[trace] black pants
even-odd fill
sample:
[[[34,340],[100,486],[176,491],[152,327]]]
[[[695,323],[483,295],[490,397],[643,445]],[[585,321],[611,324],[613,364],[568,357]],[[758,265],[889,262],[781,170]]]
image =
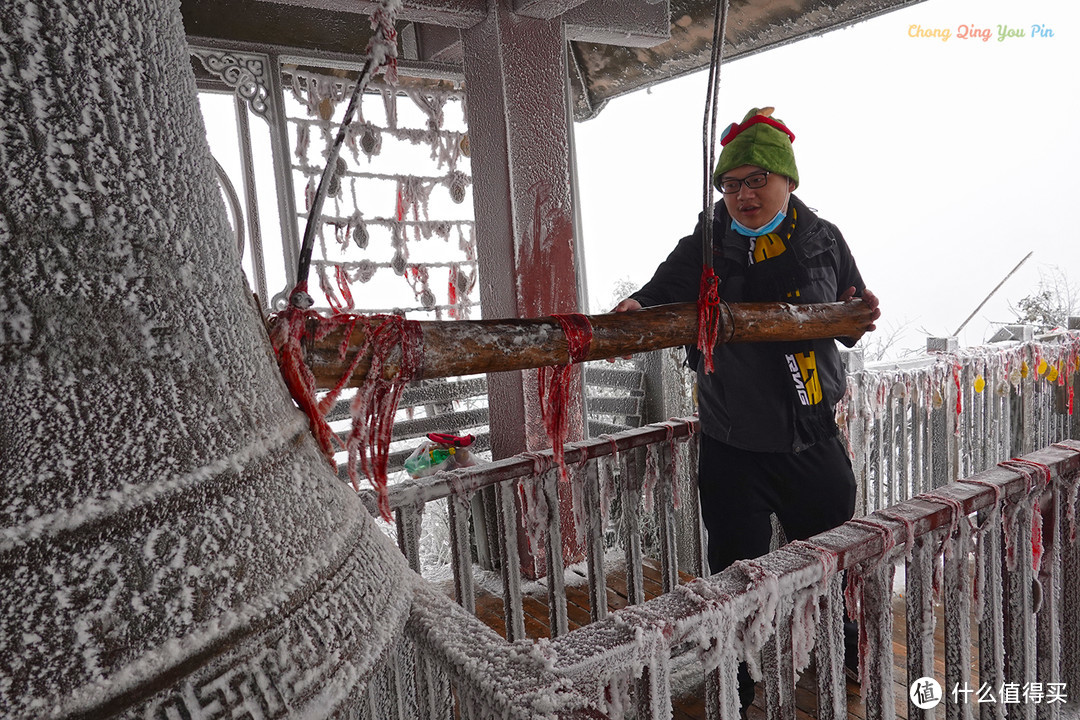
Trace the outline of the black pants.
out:
[[[701,434],[700,439],[699,470],[699,488],[702,515],[708,536],[708,559],[711,572],[719,572],[736,560],[757,558],[769,552],[772,532],[770,514],[775,512],[788,541],[804,539],[842,524],[854,515],[856,484],[849,457],[838,437],[820,442],[798,453],[758,453],[735,448]]]
[[[772,532],[770,514],[775,513],[789,541],[805,539],[844,523],[854,515],[856,484],[849,457],[838,437],[818,443],[798,453],[761,453],[741,450],[702,435],[700,439],[699,482],[702,516],[707,530],[709,567],[714,574],[737,560],[757,558],[769,552]],[[741,663],[738,674],[740,699],[744,710],[753,702],[755,689],[745,663]],[[857,648],[857,625],[847,619],[845,613],[845,641],[849,653]]]

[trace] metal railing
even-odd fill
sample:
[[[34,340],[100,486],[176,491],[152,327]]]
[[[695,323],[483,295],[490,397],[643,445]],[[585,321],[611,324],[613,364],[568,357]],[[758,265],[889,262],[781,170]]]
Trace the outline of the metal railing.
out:
[[[1080,437],[1080,413],[1073,411],[1073,396],[1080,383],[1077,373],[1080,332],[1061,332],[1022,342],[993,344],[959,350],[945,339],[932,339],[929,345],[940,349],[917,359],[864,366],[856,359],[848,371],[849,391],[838,410],[838,419],[850,446],[860,490],[859,511],[868,513],[992,466],[995,462],[1028,452],[1066,437]]]
[[[449,609],[430,588],[419,593],[407,633],[415,655],[442,668],[415,673],[426,680],[423,717],[453,717],[455,697],[463,717],[671,717],[673,660],[690,657],[704,678],[708,718],[738,718],[737,662],[742,658],[761,668],[770,717],[795,718],[795,677],[813,658],[817,676],[817,718],[847,718],[842,629],[842,577],[848,573],[848,594],[863,630],[863,685],[868,719],[895,717],[892,590],[896,563],[905,562],[908,683],[924,678],[939,678],[948,718],[974,717],[976,692],[984,692],[981,717],[1005,717],[1008,695],[1026,698],[1007,710],[1007,717],[1058,717],[1070,688],[1080,686],[1080,550],[1075,538],[1075,501],[1080,479],[1080,443],[1071,440],[874,513],[803,542],[795,542],[754,561],[740,561],[722,573],[681,585],[657,599],[613,612],[587,626],[547,641],[505,643],[461,608]],[[944,677],[934,671],[933,605],[944,603]],[[972,640],[978,638],[978,676],[972,674]],[[908,718],[919,716],[920,709],[909,699]],[[972,633],[972,609],[977,613],[977,633]],[[996,703],[985,702],[986,691],[998,696]],[[975,579],[968,561],[975,555]]]
[[[497,563],[501,580],[508,640],[525,638],[521,585],[522,569],[519,542],[523,540],[531,544],[531,553],[544,557],[551,635],[557,637],[567,632],[564,569],[570,546],[582,546],[593,621],[607,615],[605,557],[610,547],[604,536],[613,523],[624,542],[628,600],[632,605],[644,601],[642,526],[655,516],[655,551],[660,559],[663,590],[667,592],[678,586],[677,514],[689,513],[701,528],[696,492],[680,492],[680,486],[696,484],[696,445],[684,443],[696,430],[696,419],[673,420],[567,445],[564,456],[571,482],[561,482],[550,449],[396,484],[389,489],[389,503],[395,517],[398,544],[414,570],[420,572],[420,541],[424,508],[430,501],[448,500],[452,568],[456,601],[470,612],[475,611],[475,592],[469,526],[473,495],[493,487],[496,507]],[[578,536],[573,544],[563,537],[564,524],[558,511],[560,495],[573,506]],[[703,574],[704,558],[701,532],[692,539],[695,575]],[[373,494],[361,493],[370,511],[377,512]],[[519,533],[519,518],[525,516],[525,533]]]

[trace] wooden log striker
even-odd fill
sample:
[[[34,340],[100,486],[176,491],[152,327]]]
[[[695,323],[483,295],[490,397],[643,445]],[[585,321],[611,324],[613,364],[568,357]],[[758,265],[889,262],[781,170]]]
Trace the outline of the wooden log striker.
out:
[[[423,337],[423,366],[413,379],[441,377],[527,369],[569,363],[567,338],[555,317],[462,321],[419,321]],[[815,304],[762,303],[721,304],[719,342],[760,342],[805,340],[829,338],[860,338],[872,320],[872,312],[860,298],[842,302]],[[695,345],[698,334],[696,303],[678,303],[623,313],[611,313],[588,316],[594,333],[586,360],[598,360],[682,345]],[[335,387],[359,348],[364,345],[364,326],[356,325],[344,359],[339,351],[346,330],[338,330],[305,347],[305,357],[319,388]],[[358,386],[366,378],[370,364],[370,350],[360,359],[347,385]],[[393,379],[400,370],[400,348],[396,348],[384,364],[384,379]],[[272,326],[278,319],[272,315],[267,322]]]

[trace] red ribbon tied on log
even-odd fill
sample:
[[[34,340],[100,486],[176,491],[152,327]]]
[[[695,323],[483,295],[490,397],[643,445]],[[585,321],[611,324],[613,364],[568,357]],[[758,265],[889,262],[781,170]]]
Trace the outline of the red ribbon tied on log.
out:
[[[570,396],[570,381],[573,376],[573,364],[583,362],[588,355],[593,335],[593,329],[587,315],[575,314],[553,314],[565,334],[568,348],[569,361],[567,365],[541,367],[538,371],[538,386],[541,416],[552,447],[553,457],[559,468],[560,478],[565,481],[568,477],[564,460],[564,446],[567,434],[566,410]]]
[[[392,427],[402,391],[410,380],[423,372],[423,334],[420,324],[395,315],[366,316],[348,313],[337,313],[326,319],[312,309],[306,282],[298,283],[291,294],[289,307],[279,314],[279,322],[274,324],[271,339],[283,378],[294,400],[308,418],[311,431],[331,467],[336,469],[333,444],[337,437],[325,419],[326,414],[352,374],[361,358],[370,350],[371,356],[369,369],[351,405],[352,427],[344,445],[349,454],[348,470],[351,483],[359,490],[358,470],[367,476],[376,491],[380,513],[385,520],[392,520],[387,493],[387,468]],[[348,329],[339,349],[343,359],[353,330],[358,323],[366,329],[364,342],[333,389],[322,400],[317,399],[315,379],[304,358],[303,342],[310,337],[317,340],[343,325]],[[397,348],[401,350],[398,373],[391,379],[383,379],[384,368]]]

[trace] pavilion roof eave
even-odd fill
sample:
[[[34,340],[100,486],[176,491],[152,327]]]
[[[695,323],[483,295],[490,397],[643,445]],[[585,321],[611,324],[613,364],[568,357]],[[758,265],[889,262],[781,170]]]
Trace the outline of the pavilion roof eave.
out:
[[[710,57],[714,0],[668,0],[670,23],[658,22],[654,3],[641,16],[639,34],[625,29],[635,24],[633,12],[616,10],[609,0],[569,3],[575,6],[566,17],[571,51],[570,75],[575,120],[594,118],[608,100],[707,68]],[[181,0],[187,35],[225,42],[286,48],[300,56],[362,57],[371,32],[365,15],[374,3],[336,0]],[[782,3],[759,0],[730,0],[724,59],[735,60],[852,25],[926,0],[786,0]],[[461,30],[482,19],[485,5],[479,0],[407,0],[399,22],[403,59],[442,67],[458,77],[462,63]],[[611,44],[612,37],[625,37],[625,44]],[[605,31],[604,22],[610,14],[610,27]]]
[[[707,67],[710,62],[714,0],[671,0],[671,38],[651,48],[614,46],[582,41],[571,41],[574,63],[579,67],[571,73],[581,79],[575,83],[575,119],[580,121],[595,116],[608,100],[692,73]],[[728,61],[740,59],[853,25],[889,12],[919,3],[925,0],[796,0],[784,3],[765,3],[754,0],[732,0],[728,16],[724,58]]]

